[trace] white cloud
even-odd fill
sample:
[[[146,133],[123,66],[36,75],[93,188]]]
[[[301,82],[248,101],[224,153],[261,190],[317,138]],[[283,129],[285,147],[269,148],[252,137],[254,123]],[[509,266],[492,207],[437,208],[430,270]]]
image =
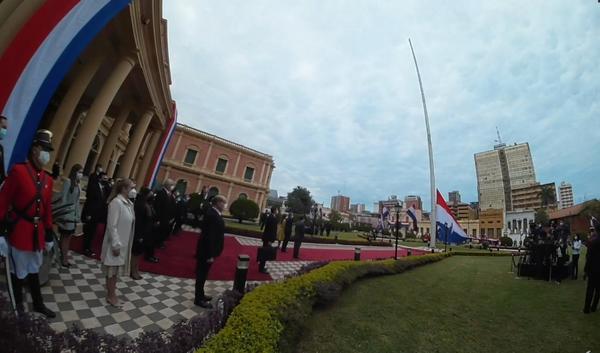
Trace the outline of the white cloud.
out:
[[[600,196],[593,181],[600,172],[597,162],[600,95],[596,85],[600,80],[599,53],[600,21],[596,15],[600,5],[584,0],[570,1],[436,2],[306,1],[296,3],[271,1],[233,2],[179,0],[164,3],[169,27],[169,46],[174,83],[172,88],[181,121],[273,155],[277,165],[271,185],[282,194],[299,184],[309,187],[318,200],[327,202],[338,190],[367,205],[388,195],[416,193],[428,200],[428,160],[420,96],[407,38],[412,37],[423,77],[431,120],[438,186],[443,192],[458,189],[466,200],[476,200],[476,183],[473,154],[492,147],[497,125],[508,143],[530,141],[538,177],[543,182],[567,180],[573,183],[576,196]]]

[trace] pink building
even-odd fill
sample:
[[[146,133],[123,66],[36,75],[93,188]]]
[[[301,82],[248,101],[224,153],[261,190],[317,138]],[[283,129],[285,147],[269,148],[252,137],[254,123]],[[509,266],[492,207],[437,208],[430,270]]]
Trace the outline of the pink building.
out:
[[[220,194],[226,196],[230,203],[240,197],[245,197],[256,202],[262,211],[265,206],[273,169],[275,168],[272,156],[265,154],[244,146],[182,124],[177,124],[176,130],[169,144],[158,175],[158,180],[162,181],[168,177],[176,181],[182,179],[187,181],[187,193],[200,192],[204,186],[209,194]]]

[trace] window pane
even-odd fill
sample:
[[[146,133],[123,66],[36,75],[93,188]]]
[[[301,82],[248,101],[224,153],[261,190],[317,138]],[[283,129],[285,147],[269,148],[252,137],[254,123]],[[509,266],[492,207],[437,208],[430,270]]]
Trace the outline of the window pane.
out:
[[[254,169],[249,167],[246,167],[244,178],[245,180],[250,181],[253,179]]]
[[[247,199],[247,194],[243,193],[241,193],[238,198],[241,199],[245,199],[243,200]]]
[[[216,187],[211,187],[208,192],[208,198],[210,198],[218,195],[219,193],[219,189]]]
[[[186,155],[184,161],[185,164],[190,164],[190,165],[195,163],[195,160],[197,155],[197,151],[189,149],[188,149],[186,153]]]
[[[219,157],[216,168],[216,172],[220,173],[224,173],[227,165],[227,160],[220,158]]]

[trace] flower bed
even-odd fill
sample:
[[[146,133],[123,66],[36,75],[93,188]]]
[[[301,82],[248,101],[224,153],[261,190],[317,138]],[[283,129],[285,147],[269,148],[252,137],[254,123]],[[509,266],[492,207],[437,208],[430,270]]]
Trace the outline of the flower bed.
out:
[[[258,352],[263,353],[292,351],[304,320],[311,314],[313,306],[327,304],[338,298],[343,288],[360,278],[401,273],[412,268],[440,260],[451,255],[438,253],[392,260],[374,261],[336,261],[301,276],[290,278],[282,282],[263,285],[246,294],[240,303],[234,310],[224,328],[206,343],[197,353],[218,352]]]

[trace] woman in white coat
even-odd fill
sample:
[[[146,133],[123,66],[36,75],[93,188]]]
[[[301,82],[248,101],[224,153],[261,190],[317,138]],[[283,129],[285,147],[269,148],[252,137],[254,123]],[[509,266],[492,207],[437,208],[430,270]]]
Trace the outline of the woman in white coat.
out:
[[[129,270],[134,233],[135,216],[133,204],[128,198],[130,191],[134,188],[134,183],[129,179],[125,179],[117,182],[113,189],[109,198],[108,214],[101,255],[102,267],[107,279],[107,302],[111,305],[116,307],[119,306],[119,300],[116,294],[116,286],[118,275],[129,274]]]

